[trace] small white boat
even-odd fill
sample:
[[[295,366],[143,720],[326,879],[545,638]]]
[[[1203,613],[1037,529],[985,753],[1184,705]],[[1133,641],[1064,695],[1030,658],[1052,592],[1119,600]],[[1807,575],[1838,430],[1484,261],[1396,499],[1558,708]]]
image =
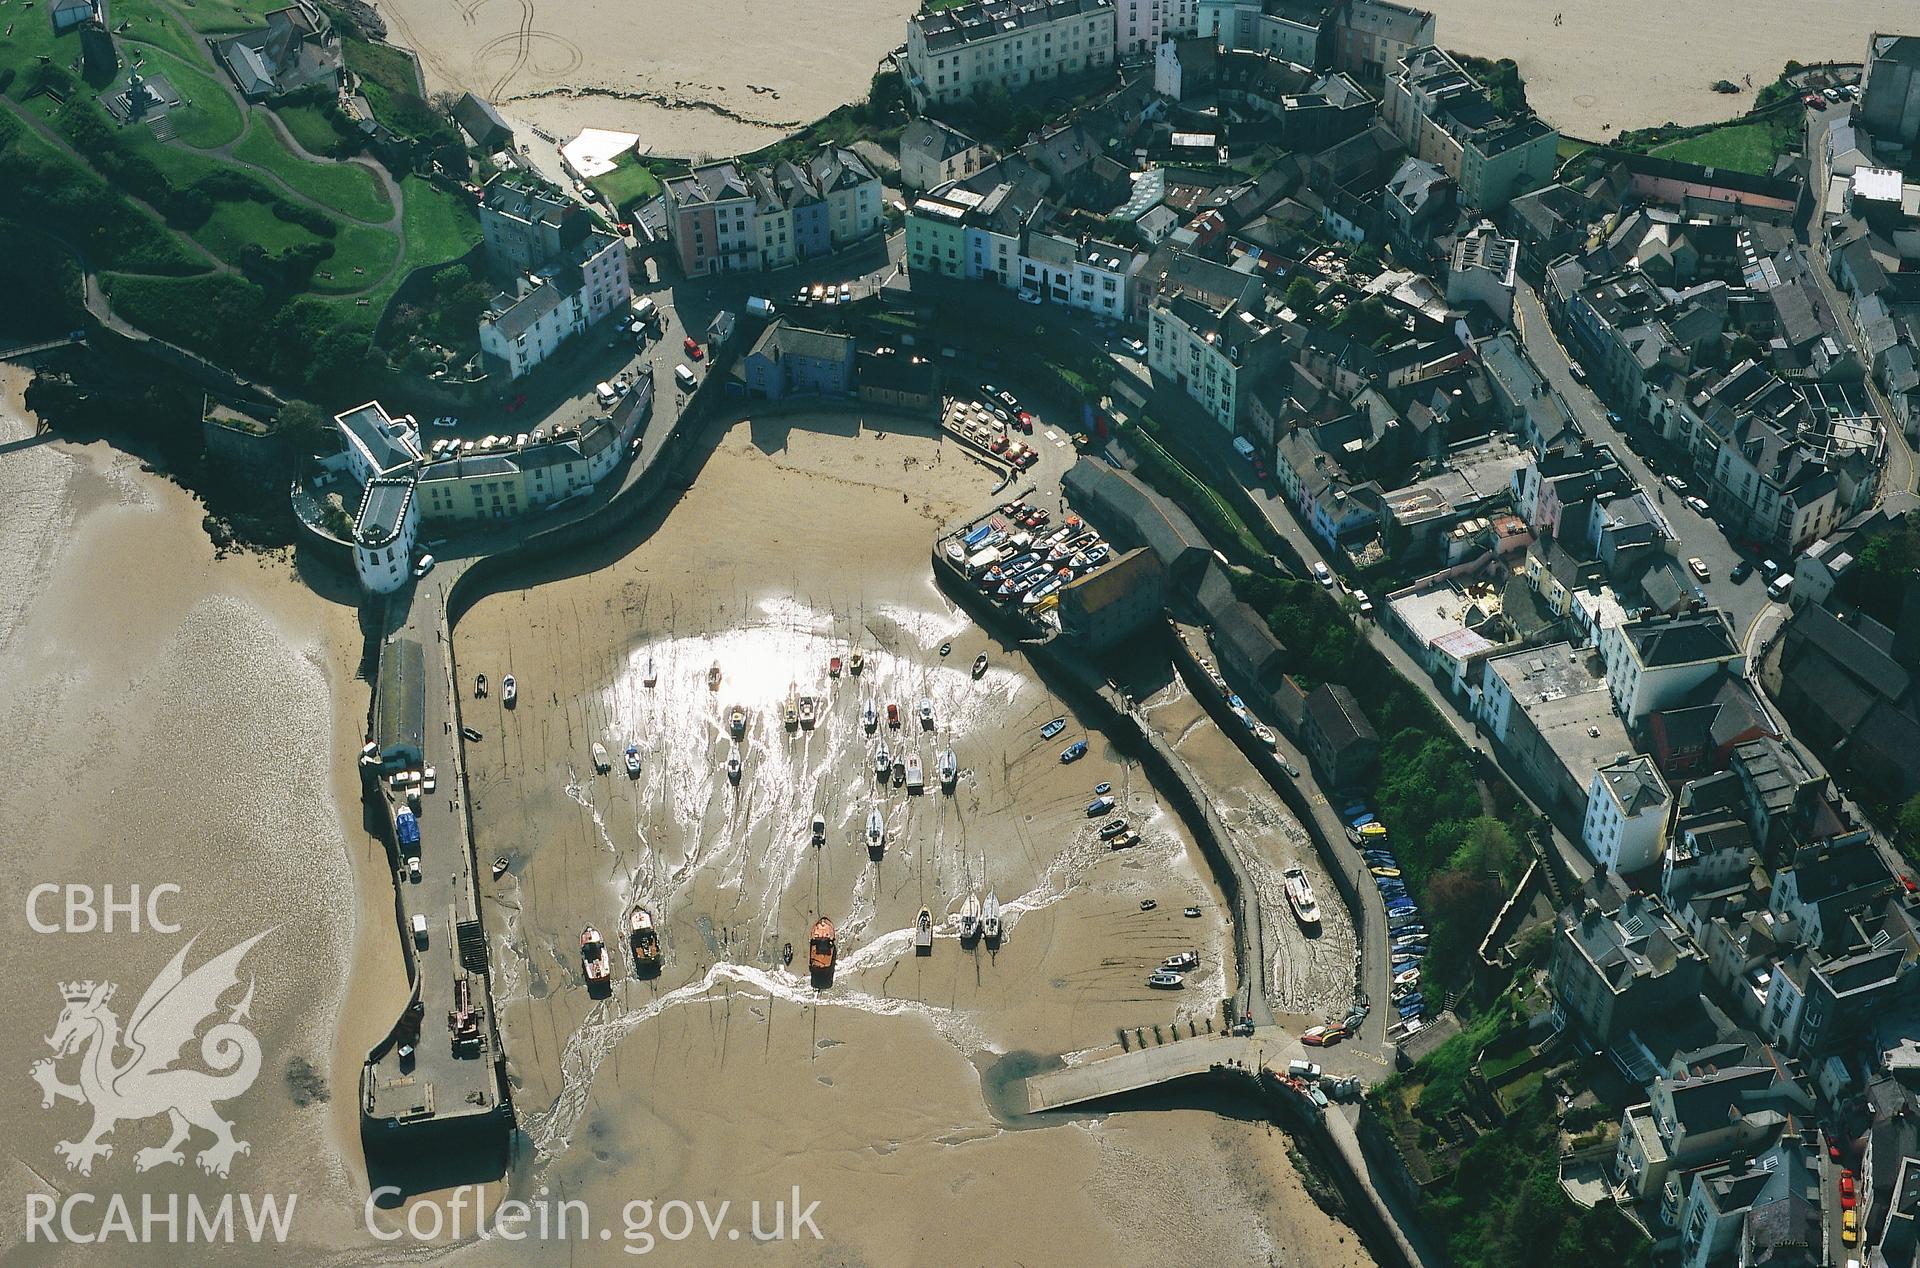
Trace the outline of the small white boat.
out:
[[[862,716],[863,726],[867,732],[872,733],[878,728],[878,713],[871,699],[866,704]]]
[[[625,750],[625,765],[627,773],[630,779],[637,778],[641,771],[641,759],[636,745],[630,743]]]
[[[879,746],[875,756],[874,767],[876,776],[883,778],[888,774],[891,764],[890,754],[886,744],[883,740]]]
[[[646,662],[643,674],[643,683],[646,687],[653,688],[657,682],[654,658],[650,654]]]
[[[1409,967],[1395,974],[1392,979],[1392,986],[1405,986],[1417,984],[1420,978],[1420,969],[1416,967]]]
[[[728,757],[726,765],[727,777],[731,783],[738,784],[741,778],[743,768],[741,760],[737,753]]]
[[[885,829],[884,818],[878,807],[870,809],[866,825],[866,839],[869,850],[878,850],[883,847],[885,839]]]
[[[1287,868],[1283,873],[1287,895],[1300,924],[1309,928],[1316,927],[1320,922],[1320,913],[1310,884],[1301,868],[1297,864]]]
[[[960,913],[960,936],[964,942],[971,942],[979,933],[981,905],[977,895],[969,893]]]
[[[815,702],[811,696],[805,696],[800,699],[798,707],[798,717],[799,725],[804,728],[812,728],[815,721]]]
[[[826,836],[826,822],[823,814],[816,812],[813,817],[811,827],[813,844],[818,845],[824,843]]]
[[[715,691],[719,689],[722,678],[722,672],[720,664],[716,661],[710,666],[707,676],[708,689]]]
[[[1160,963],[1160,970],[1168,972],[1182,973],[1197,968],[1200,961],[1198,952],[1190,949],[1168,957]]]
[[[731,709],[729,717],[729,732],[736,741],[744,736],[746,725],[746,712],[741,706],[736,705]]]
[[[996,895],[990,891],[982,908],[981,919],[981,926],[984,937],[990,943],[998,943],[1002,934],[1001,908]]]
[[[856,676],[862,673],[865,665],[865,657],[862,651],[854,650],[849,657],[849,671]]]
[[[973,664],[972,676],[977,679],[985,673],[989,663],[987,655],[983,652],[977,656]]]
[[[502,698],[504,705],[510,708],[515,705],[517,698],[517,684],[513,675],[509,674],[502,679]]]
[[[949,790],[953,788],[957,780],[957,754],[949,747],[940,754],[938,769],[940,781],[943,787]]]
[[[790,697],[783,707],[783,723],[787,729],[792,730],[797,727],[799,718],[796,700]]]
[[[916,921],[915,942],[917,951],[921,954],[930,954],[933,940],[933,923],[930,909],[923,906],[920,910]]]
[[[918,715],[923,726],[930,728],[933,724],[933,703],[930,697],[923,696],[918,703]]]
[[[1170,990],[1179,990],[1184,989],[1185,983],[1183,978],[1177,973],[1165,971],[1155,971],[1146,980],[1146,985],[1153,989]]]
[[[592,759],[596,771],[604,773],[610,769],[610,763],[604,746],[596,740],[591,746]]]
[[[906,760],[905,781],[909,793],[916,793],[922,791],[924,787],[924,779],[922,765],[917,753],[908,756]]]

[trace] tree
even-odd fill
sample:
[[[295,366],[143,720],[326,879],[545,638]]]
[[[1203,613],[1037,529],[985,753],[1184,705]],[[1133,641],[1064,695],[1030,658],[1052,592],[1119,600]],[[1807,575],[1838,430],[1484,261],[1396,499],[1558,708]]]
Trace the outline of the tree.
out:
[[[1916,794],[1905,802],[1897,814],[1896,825],[1903,850],[1909,857],[1920,857],[1920,794]]]
[[[1298,276],[1290,283],[1285,294],[1285,304],[1303,319],[1313,311],[1318,301],[1318,289],[1312,280],[1304,276]]]
[[[339,436],[331,420],[313,403],[300,399],[291,399],[283,405],[273,419],[273,430],[295,453],[304,457],[328,453],[339,447]]]

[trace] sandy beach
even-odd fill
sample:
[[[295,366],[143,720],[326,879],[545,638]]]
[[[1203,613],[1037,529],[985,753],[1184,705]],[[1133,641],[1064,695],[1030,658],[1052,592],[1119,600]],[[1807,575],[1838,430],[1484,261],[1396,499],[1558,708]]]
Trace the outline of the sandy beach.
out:
[[[759,148],[864,94],[882,56],[905,40],[905,19],[917,6],[909,0],[816,0],[800,7],[777,0],[576,0],[563,8],[546,0],[385,0],[378,8],[390,27],[389,38],[418,52],[430,90],[474,91],[502,108],[509,117],[565,139],[589,126],[637,133],[643,150],[670,155],[713,156]]]
[[[351,862],[365,847],[348,753],[362,731],[367,689],[351,677],[360,649],[354,609],[315,592],[284,559],[242,555],[216,560],[191,496],[107,445],[36,441],[18,398],[25,377],[5,370],[0,387],[0,689],[0,724],[9,778],[0,782],[0,814],[9,827],[0,885],[20,1019],[0,1041],[0,1068],[8,1069],[5,1221],[18,1234],[27,1193],[299,1193],[289,1244],[308,1256],[359,1244],[361,1177],[353,1090],[370,1014],[390,1017],[401,986],[391,926],[375,924],[356,961],[355,939],[386,882],[384,864],[364,892]],[[126,1024],[147,986],[189,939],[188,970],[255,934],[263,937],[240,967],[253,992],[245,1014],[262,1050],[257,1079],[220,1109],[249,1147],[224,1180],[202,1173],[193,1155],[211,1139],[196,1130],[182,1162],[136,1170],[136,1152],[166,1140],[165,1118],[122,1121],[109,1139],[115,1150],[84,1177],[66,1168],[54,1145],[86,1134],[89,1110],[65,1100],[45,1110],[27,1069],[44,1057],[62,1007],[61,983],[82,978],[116,983],[111,1009]],[[128,931],[124,913],[114,931],[38,932],[28,926],[28,892],[40,884],[113,886],[123,902],[133,886],[180,885],[158,910],[180,932]],[[38,1246],[30,1262],[86,1258],[81,1248]],[[258,1262],[258,1248],[208,1251],[207,1262]],[[60,895],[37,904],[41,923],[66,924]]]
[[[1220,898],[1185,830],[1131,765],[1096,737],[1086,760],[1063,767],[1057,753],[1080,729],[1043,742],[1037,728],[1064,708],[1016,652],[993,643],[934,587],[926,553],[939,526],[992,491],[979,469],[939,460],[939,446],[896,427],[854,429],[844,418],[810,430],[778,420],[736,424],[672,510],[577,576],[526,577],[527,587],[483,599],[455,630],[462,675],[515,673],[521,702],[511,713],[489,699],[467,714],[487,737],[467,750],[479,853],[509,857],[510,873],[486,887],[501,1014],[526,1141],[510,1191],[561,1191],[603,1209],[636,1197],[747,1201],[785,1195],[796,1182],[819,1206],[826,1243],[780,1248],[781,1262],[883,1262],[938,1253],[1111,1263],[1150,1243],[1237,1262],[1368,1263],[1353,1234],[1306,1198],[1278,1133],[1193,1109],[1076,1122],[1009,1120],[1019,1074],[1041,1056],[1113,1046],[1121,1029],[1204,1028],[1218,1016],[1229,937]],[[917,752],[928,766],[951,743],[962,771],[955,793],[914,796],[874,780],[871,754],[880,741]],[[658,979],[636,979],[615,936],[634,901],[654,912],[667,950]],[[1010,926],[999,949],[962,947],[953,918],[966,894],[997,891]],[[1083,810],[1097,781],[1109,781],[1145,840],[1130,852],[1106,850]],[[818,912],[837,921],[841,964],[830,989],[817,991],[804,980],[805,932]],[[616,943],[611,997],[589,998],[577,944],[588,922]],[[1203,958],[1185,992],[1150,992],[1143,977],[1158,959],[1190,946]],[[728,710],[749,711],[739,787],[725,777]],[[791,692],[819,698],[819,723],[788,731],[779,712]],[[932,955],[915,956],[910,929],[922,904],[940,925]],[[875,864],[860,838],[870,806],[885,816],[886,852]],[[866,672],[829,677],[827,659],[861,647]],[[934,727],[917,731],[911,708],[923,694],[934,701]],[[641,776],[628,780],[618,754],[631,741],[642,755]],[[594,775],[588,747],[599,739],[615,769]],[[826,844],[812,846],[808,824],[816,809],[828,819]],[[860,720],[870,698],[884,715],[871,736]],[[904,705],[900,731],[884,723],[886,701]],[[981,650],[993,663],[977,682],[967,670]]]
[[[1753,104],[1753,91],[1774,79],[1786,62],[1861,61],[1870,32],[1911,29],[1915,9],[1903,0],[1758,0],[1738,5],[1716,0],[1614,0],[1584,5],[1553,2],[1521,6],[1501,0],[1426,0],[1423,6],[1436,14],[1441,47],[1490,58],[1511,57],[1518,63],[1532,107],[1562,132],[1590,140],[1605,140],[1623,130],[1672,122],[1691,124],[1735,117]],[[1721,78],[1744,86],[1739,95],[1714,94],[1710,85]]]

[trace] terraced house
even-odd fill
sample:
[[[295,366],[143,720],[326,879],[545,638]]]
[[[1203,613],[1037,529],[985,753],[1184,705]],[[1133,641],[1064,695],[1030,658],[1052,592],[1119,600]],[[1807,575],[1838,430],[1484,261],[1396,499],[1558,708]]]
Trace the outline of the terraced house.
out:
[[[903,63],[908,90],[917,108],[962,102],[997,87],[1011,93],[1063,76],[1076,75],[1111,67],[1116,57],[1117,23],[1113,0],[987,0],[940,11],[917,13],[908,19],[908,37]]]
[[[824,254],[874,233],[882,225],[881,183],[866,163],[850,150],[826,145],[803,164],[786,161],[755,170],[731,159],[703,165],[663,183],[668,230],[683,271],[689,276],[782,268]]]

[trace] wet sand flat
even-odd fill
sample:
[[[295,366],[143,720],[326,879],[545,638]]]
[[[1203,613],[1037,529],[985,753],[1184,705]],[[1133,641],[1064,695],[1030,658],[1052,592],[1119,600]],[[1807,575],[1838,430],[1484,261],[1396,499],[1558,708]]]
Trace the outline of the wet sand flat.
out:
[[[1521,6],[1498,0],[1433,0],[1423,6],[1436,14],[1438,43],[1445,48],[1490,58],[1511,57],[1519,64],[1531,106],[1562,132],[1590,140],[1604,140],[1624,130],[1673,122],[1693,124],[1734,117],[1752,105],[1754,91],[1772,81],[1788,60],[1860,62],[1870,33],[1911,29],[1915,10],[1904,0],[1755,0],[1744,4],[1691,0],[1677,5],[1656,0],[1610,0],[1595,4],[1547,3]],[[1738,96],[1713,93],[1710,85],[1723,78],[1744,87]]]
[[[1354,1239],[1306,1201],[1280,1143],[1252,1153],[1246,1182],[1223,1179],[1221,1151],[1267,1129],[1241,1122],[1167,1136],[1155,1115],[1010,1131],[987,1105],[1015,1095],[1021,1057],[1111,1046],[1121,1028],[1205,1028],[1224,993],[1228,927],[1197,850],[1137,770],[1095,736],[1087,759],[1062,766],[1058,751],[1084,733],[1017,653],[993,643],[935,588],[926,555],[940,526],[990,496],[988,477],[921,437],[853,428],[842,418],[815,429],[768,421],[733,426],[686,495],[611,565],[482,599],[455,631],[462,676],[516,674],[521,703],[465,702],[485,740],[468,748],[479,852],[512,862],[486,895],[504,1030],[528,1144],[514,1190],[541,1184],[615,1205],[626,1196],[768,1199],[799,1183],[819,1201],[833,1254],[881,1261],[923,1247],[977,1245],[983,1232],[1040,1260],[1110,1262],[1169,1222],[1237,1262],[1265,1258],[1277,1246],[1334,1250]],[[623,953],[621,922],[635,900],[653,911],[667,950],[659,978],[638,980]],[[1130,852],[1106,850],[1084,810],[1097,781],[1108,781],[1145,840]],[[966,894],[997,892],[1009,925],[999,948],[961,946],[955,916]],[[819,912],[838,924],[840,962],[830,989],[804,980],[805,934]],[[873,778],[872,753],[879,742],[920,755],[931,787],[915,797]],[[597,1000],[585,989],[578,936],[590,922],[614,945],[612,993]],[[1143,979],[1158,959],[1189,946],[1203,957],[1185,992],[1149,992]],[[818,698],[817,725],[787,729],[780,712],[792,694]],[[924,904],[939,925],[932,956],[914,955],[911,925]],[[950,744],[962,770],[953,795],[938,792],[932,768]],[[861,835],[873,807],[886,823],[885,857],[871,862]],[[863,675],[829,676],[828,658],[860,647],[868,657]],[[745,741],[735,750],[726,723],[735,704],[748,711]],[[933,701],[934,726],[922,731],[913,715],[922,696]],[[1037,728],[1065,713],[1069,731],[1043,742]],[[614,769],[593,773],[590,744],[606,747]],[[1178,1176],[1171,1201],[1152,1189],[1162,1170]],[[634,743],[641,775],[628,780],[620,754]],[[871,736],[860,719],[869,698],[883,717]],[[723,767],[736,750],[744,761],[737,789]],[[815,811],[828,822],[823,846],[809,841]],[[899,731],[884,722],[887,701],[903,706]],[[992,664],[978,681],[968,671],[981,650]]]
[[[351,760],[366,708],[365,686],[351,679],[360,644],[353,608],[316,595],[281,558],[215,558],[192,497],[103,444],[34,443],[17,394],[25,380],[7,371],[0,389],[0,483],[0,746],[8,776],[0,784],[0,815],[9,826],[0,883],[17,1023],[0,1042],[0,1064],[13,1073],[4,1096],[9,1176],[0,1216],[19,1234],[27,1193],[175,1194],[298,1193],[288,1246],[318,1263],[332,1250],[358,1244],[359,1156],[353,1089],[362,1052],[356,1017],[397,1009],[404,992],[391,909],[384,864],[364,891],[350,864],[369,844],[359,829]],[[89,1176],[68,1169],[55,1144],[85,1135],[92,1112],[68,1099],[46,1108],[27,1070],[49,1050],[67,980],[113,982],[108,1008],[127,1027],[148,985],[190,940],[187,970],[259,934],[219,1014],[230,1017],[243,987],[252,986],[240,1019],[259,1040],[258,1075],[218,1108],[250,1150],[233,1158],[227,1178],[207,1175],[198,1164],[212,1137],[196,1129],[177,1161],[139,1168],[139,1151],[158,1148],[169,1134],[159,1105],[117,1123]],[[156,909],[173,933],[117,915],[114,929],[42,933],[28,927],[28,893],[39,885],[90,885],[95,914],[103,914],[106,885],[123,904],[136,886],[179,885]],[[92,1260],[91,1247],[33,1246],[31,1263]],[[257,1247],[203,1247],[204,1262],[258,1262]],[[67,923],[59,895],[36,904],[41,922]],[[63,1083],[77,1079],[80,1055],[58,1062]],[[195,1043],[181,1066],[211,1071]]]

